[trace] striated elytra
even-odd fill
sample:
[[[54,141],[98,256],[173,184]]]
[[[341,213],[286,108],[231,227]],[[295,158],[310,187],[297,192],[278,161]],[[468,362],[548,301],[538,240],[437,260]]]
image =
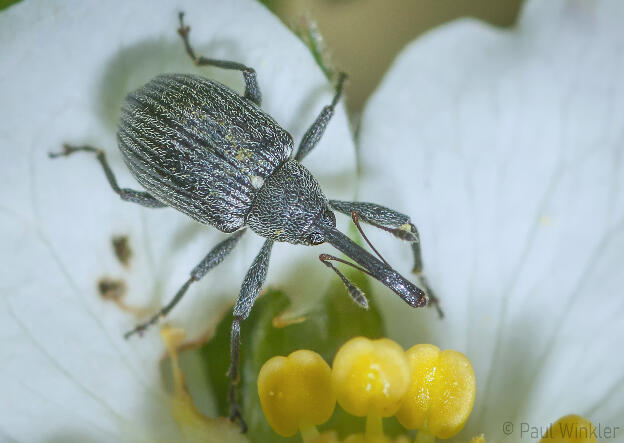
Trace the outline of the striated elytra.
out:
[[[261,96],[254,70],[239,63],[196,56],[188,40],[189,29],[180,14],[180,33],[188,54],[198,66],[208,65],[242,72],[246,89],[242,95],[221,84],[196,75],[182,74],[160,75],[128,95],[122,109],[118,132],[118,143],[126,165],[145,191],[120,188],[102,150],[89,146],[65,146],[63,151],[50,157],[66,156],[79,151],[95,153],[112,188],[122,199],[153,208],[172,207],[198,221],[212,226],[231,235],[213,248],[191,272],[190,276],[168,304],[152,317],[125,335],[140,333],[166,315],[180,300],[190,285],[224,260],[248,228],[266,239],[244,278],[235,308],[231,334],[230,387],[231,419],[239,421],[244,431],[245,425],[236,398],[240,344],[240,324],[249,314],[265,280],[273,241],[286,242],[299,245],[316,245],[328,242],[358,264],[327,254],[320,254],[319,259],[340,277],[353,300],[364,308],[368,306],[365,294],[331,263],[340,262],[354,267],[380,281],[413,307],[421,307],[436,301],[423,276],[418,232],[407,216],[385,207],[371,203],[328,200],[314,177],[300,162],[319,142],[339,100],[346,75],[340,74],[336,91],[331,103],[324,107],[295,150],[291,135],[260,108]],[[359,220],[384,230],[411,244],[415,262],[414,271],[427,291],[423,291],[393,269],[372,246],[361,229]],[[368,252],[336,229],[336,220],[333,210],[349,215],[377,256]]]

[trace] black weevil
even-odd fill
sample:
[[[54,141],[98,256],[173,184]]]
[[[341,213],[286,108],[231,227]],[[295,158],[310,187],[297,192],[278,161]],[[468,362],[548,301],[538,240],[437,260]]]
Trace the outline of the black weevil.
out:
[[[78,151],[95,153],[113,190],[124,200],[153,208],[172,207],[199,221],[232,235],[214,247],[192,271],[190,276],[169,303],[150,319],[125,334],[126,338],[135,333],[140,333],[166,315],[180,300],[190,285],[220,263],[233,249],[248,227],[266,240],[244,278],[235,308],[231,332],[230,385],[231,420],[238,420],[245,429],[236,398],[240,341],[240,324],[249,314],[265,280],[273,241],[304,245],[316,245],[327,242],[355,261],[357,265],[328,254],[320,254],[319,259],[340,277],[354,301],[366,309],[368,305],[364,293],[333,265],[332,261],[348,264],[382,282],[412,307],[423,307],[430,301],[437,304],[421,273],[422,265],[418,234],[409,217],[382,206],[370,203],[327,200],[313,175],[299,163],[318,144],[341,96],[345,75],[340,74],[336,91],[331,104],[325,107],[305,134],[293,157],[293,138],[260,108],[261,96],[254,70],[239,63],[196,56],[188,40],[189,27],[185,26],[180,12],[180,34],[187,52],[197,66],[212,66],[241,71],[245,82],[244,97],[219,83],[195,75],[181,74],[159,75],[144,86],[128,95],[123,106],[118,131],[118,144],[127,167],[146,191],[138,191],[119,187],[102,150],[88,146],[64,146],[63,152],[50,154],[51,157],[67,156]],[[411,244],[415,261],[414,272],[419,275],[427,294],[393,269],[367,240],[359,224],[359,220],[387,231]],[[332,209],[350,216],[379,259],[368,252],[336,229],[336,220]]]

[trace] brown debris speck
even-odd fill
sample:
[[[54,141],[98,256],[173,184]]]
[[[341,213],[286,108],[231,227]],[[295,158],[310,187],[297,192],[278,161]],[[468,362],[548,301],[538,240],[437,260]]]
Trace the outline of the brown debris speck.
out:
[[[132,256],[132,249],[130,248],[128,236],[124,235],[117,235],[112,238],[112,242],[113,248],[115,255],[122,265],[127,268],[130,264],[130,260]]]
[[[123,279],[114,279],[110,277],[104,276],[99,279],[97,283],[98,291],[101,297],[107,300],[115,301],[116,302],[122,299],[126,295],[127,289],[127,285]]]

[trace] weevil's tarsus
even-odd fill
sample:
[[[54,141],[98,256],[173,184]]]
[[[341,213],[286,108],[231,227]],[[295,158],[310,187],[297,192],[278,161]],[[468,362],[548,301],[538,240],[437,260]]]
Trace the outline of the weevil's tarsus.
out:
[[[186,52],[197,66],[212,66],[224,69],[241,71],[245,84],[245,91],[244,96],[251,101],[260,107],[261,101],[261,92],[258,85],[256,71],[252,68],[237,62],[215,59],[211,59],[201,56],[197,56],[190,43],[189,39],[190,27],[185,25],[183,18],[185,13],[179,12],[179,23],[178,34],[182,37]]]
[[[335,94],[330,105],[324,107],[314,122],[305,133],[299,145],[297,152],[294,157],[295,160],[302,161],[315,147],[323,135],[328,124],[334,113],[335,108],[342,95],[344,83],[348,76],[343,71],[339,75]]]
[[[414,265],[412,271],[417,277],[421,285],[424,289],[429,299],[429,304],[435,308],[440,319],[444,318],[444,313],[441,307],[439,299],[431,287],[423,271],[423,265],[420,242],[411,243],[412,252],[414,259]]]
[[[85,145],[77,146],[63,144],[63,151],[55,153],[48,153],[50,158],[66,157],[77,152],[86,152],[95,154],[100,164],[113,191],[119,195],[122,200],[139,204],[142,206],[152,208],[160,208],[168,206],[155,198],[147,192],[134,190],[125,188],[120,188],[106,158],[104,151],[98,148]]]
[[[218,265],[226,258],[236,245],[246,230],[247,229],[241,229],[230,236],[215,246],[191,272],[189,279],[185,282],[168,304],[166,305],[148,320],[138,325],[133,329],[123,335],[126,339],[135,334],[141,335],[147,328],[156,323],[167,315],[182,298],[191,284],[199,280],[206,275],[207,272]]]
[[[368,271],[351,263],[328,254],[322,254],[318,256],[322,263],[333,270],[340,278],[346,287],[350,296],[356,304],[365,309],[368,309],[369,305],[365,293],[338,270],[331,262],[331,260],[340,262],[351,266],[368,274]]]
[[[424,288],[429,300],[428,304],[433,306],[435,308],[438,315],[440,319],[444,318],[444,313],[441,307],[439,299],[431,288],[426,277],[420,272],[417,276],[419,280],[421,286]]]
[[[242,318],[235,316],[233,319],[231,330],[230,364],[227,375],[230,379],[230,383],[228,389],[228,399],[230,408],[229,415],[230,422],[238,423],[243,433],[247,432],[247,425],[242,415],[240,406],[238,400],[238,389],[237,389],[240,377],[239,378],[240,340],[240,325]]]

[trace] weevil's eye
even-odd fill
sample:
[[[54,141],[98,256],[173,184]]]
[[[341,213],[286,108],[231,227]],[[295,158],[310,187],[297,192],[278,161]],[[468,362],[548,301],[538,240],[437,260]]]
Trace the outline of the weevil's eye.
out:
[[[324,236],[320,233],[316,232],[312,232],[308,234],[307,233],[306,240],[307,242],[312,245],[317,245],[325,242]]]

